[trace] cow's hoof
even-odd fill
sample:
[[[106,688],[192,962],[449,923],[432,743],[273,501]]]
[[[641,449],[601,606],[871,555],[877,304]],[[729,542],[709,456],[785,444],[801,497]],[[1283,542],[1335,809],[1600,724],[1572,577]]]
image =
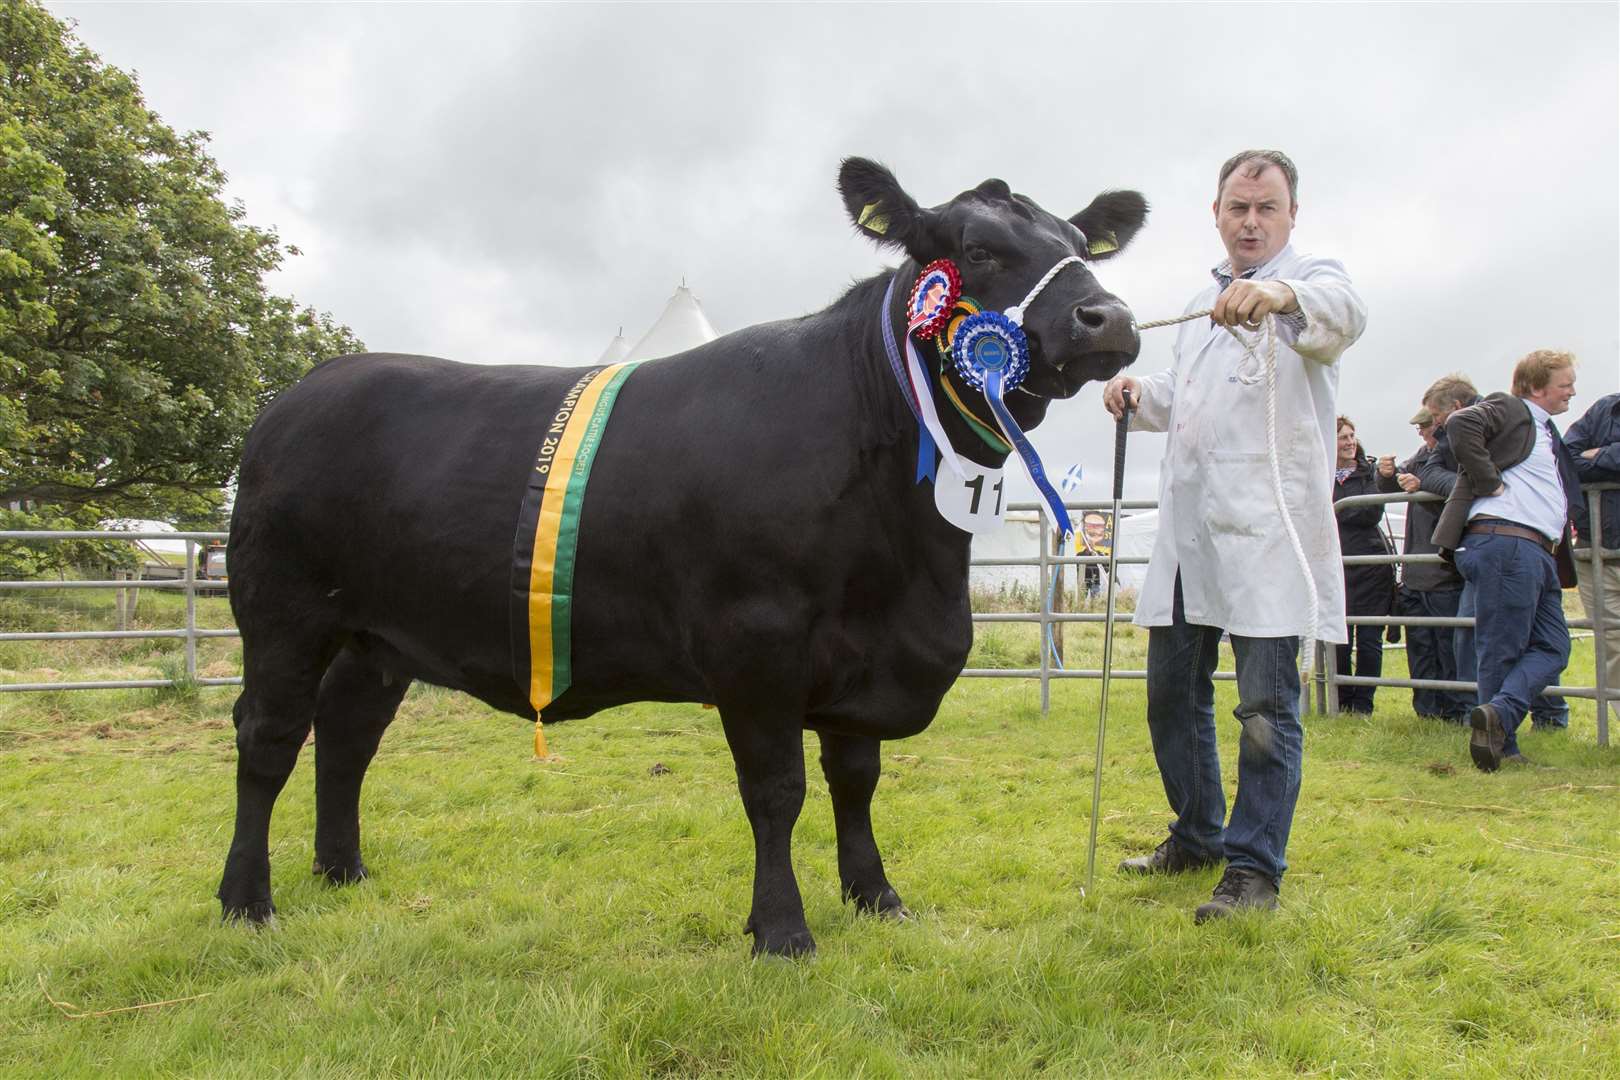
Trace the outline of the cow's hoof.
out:
[[[222,924],[242,923],[254,928],[273,927],[276,923],[275,916],[276,910],[272,902],[268,899],[240,904],[222,901]]]
[[[744,932],[753,934],[752,956],[758,957],[763,955],[791,958],[815,955],[816,946],[813,936],[807,928],[770,931],[759,929],[751,920],[744,928]]]
[[[357,857],[351,860],[335,860],[329,863],[317,857],[312,864],[312,873],[325,878],[328,883],[334,885],[343,885],[359,882],[369,877],[369,872],[363,862]]]
[[[895,921],[909,921],[914,917],[903,903],[895,890],[891,887],[886,887],[875,897],[855,892],[849,894],[855,901],[859,912]]]
[[[810,932],[806,930],[772,937],[756,934],[752,949],[753,957],[772,956],[790,959],[813,956],[816,951],[816,944]]]

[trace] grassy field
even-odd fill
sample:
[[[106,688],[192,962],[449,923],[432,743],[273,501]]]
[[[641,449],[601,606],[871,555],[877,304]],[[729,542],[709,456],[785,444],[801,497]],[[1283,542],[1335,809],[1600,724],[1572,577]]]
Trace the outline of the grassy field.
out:
[[[1309,719],[1305,775],[1280,913],[1195,927],[1190,915],[1217,877],[1121,878],[1112,866],[1160,840],[1168,816],[1144,728],[1142,683],[1113,683],[1097,886],[1082,897],[1098,683],[1059,683],[1044,719],[1035,682],[982,680],[959,683],[926,734],[886,746],[874,817],[891,878],[917,917],[901,925],[858,917],[839,903],[831,807],[817,776],[796,834],[795,860],[819,954],[809,961],[751,961],[742,928],[749,902],[753,850],[717,717],[694,706],[635,706],[547,730],[559,763],[532,761],[529,725],[437,688],[413,688],[372,769],[363,803],[369,882],[334,890],[312,878],[313,753],[306,751],[279,805],[271,836],[279,926],[266,932],[220,926],[214,897],[234,807],[229,689],[0,695],[0,1073],[9,1076],[1021,1076],[1617,1076],[1620,1061],[1620,753],[1596,748],[1591,704],[1577,701],[1569,733],[1527,735],[1526,750],[1549,768],[1477,774],[1458,730],[1415,720],[1406,692],[1381,690],[1373,717]],[[174,671],[173,644],[0,645],[0,680]],[[1035,661],[1032,631],[984,626],[974,663]],[[0,609],[5,627],[101,619],[93,601],[44,613],[12,600]],[[1097,629],[1071,629],[1071,665],[1096,666]],[[1115,663],[1140,668],[1144,638],[1122,630]],[[1569,681],[1591,683],[1591,645],[1578,642]],[[237,645],[211,642],[202,666],[228,669]],[[1238,725],[1224,719],[1223,760],[1233,768]],[[155,601],[142,618],[172,615]]]

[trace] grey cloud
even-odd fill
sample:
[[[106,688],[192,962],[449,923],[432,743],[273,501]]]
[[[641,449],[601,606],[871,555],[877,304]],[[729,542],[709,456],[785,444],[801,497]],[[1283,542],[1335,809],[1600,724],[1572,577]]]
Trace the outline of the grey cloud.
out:
[[[152,105],[175,127],[212,129],[215,151],[257,223],[275,223],[307,252],[283,276],[299,297],[351,323],[370,344],[489,361],[591,362],[621,324],[632,338],[648,326],[683,275],[722,331],[817,309],[885,259],[850,230],[832,186],[838,159],[852,152],[885,160],[919,200],[935,204],[991,175],[1066,215],[1106,187],[1138,187],[1155,205],[1147,230],[1099,275],[1146,319],[1179,313],[1221,253],[1209,214],[1218,163],[1243,145],[1282,146],[1303,169],[1298,246],[1343,258],[1369,299],[1369,332],[1346,357],[1340,402],[1373,446],[1407,447],[1412,397],[1436,375],[1461,366],[1493,386],[1523,350],[1546,342],[1573,348],[1584,358],[1577,406],[1620,385],[1620,229],[1613,192],[1620,187],[1618,9],[1604,5],[516,5],[55,5],[110,62],[139,70]],[[1054,472],[1083,462],[1086,498],[1104,494],[1113,438],[1094,387],[1055,408],[1034,437]],[[1149,496],[1162,439],[1132,437],[1132,493]],[[1146,336],[1140,370],[1167,363],[1168,338]]]

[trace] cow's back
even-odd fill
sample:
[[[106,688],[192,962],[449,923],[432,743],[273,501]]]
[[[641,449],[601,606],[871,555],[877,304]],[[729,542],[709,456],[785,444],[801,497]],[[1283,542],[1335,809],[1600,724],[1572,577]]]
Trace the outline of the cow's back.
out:
[[[273,402],[253,426],[246,443],[231,531],[232,600],[240,623],[251,623],[258,611],[284,605],[287,597],[311,594],[330,604],[341,626],[406,676],[470,691],[504,708],[525,708],[511,675],[506,629],[515,514],[550,410],[580,373],[577,369],[466,365],[424,356],[360,354],[328,360]]]

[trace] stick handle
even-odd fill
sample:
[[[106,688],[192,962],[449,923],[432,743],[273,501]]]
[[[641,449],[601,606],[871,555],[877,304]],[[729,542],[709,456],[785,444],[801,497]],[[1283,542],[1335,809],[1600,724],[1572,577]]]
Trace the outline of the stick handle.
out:
[[[1114,451],[1113,498],[1116,503],[1122,499],[1124,478],[1125,448],[1128,431],[1133,410],[1132,398],[1129,389],[1122,389],[1123,401],[1122,412],[1116,424],[1116,430]]]

